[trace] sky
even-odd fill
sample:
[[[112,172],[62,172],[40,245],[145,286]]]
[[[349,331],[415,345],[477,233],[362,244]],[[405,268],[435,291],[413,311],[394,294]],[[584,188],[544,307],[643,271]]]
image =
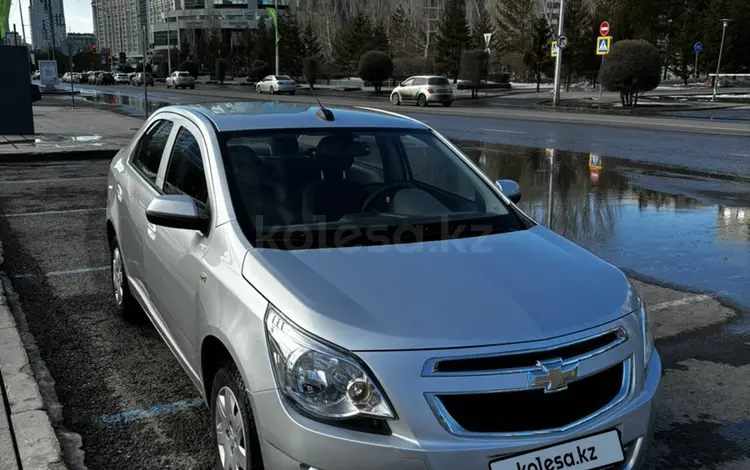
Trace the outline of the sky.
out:
[[[63,0],[66,23],[69,32],[85,33],[86,32],[93,32],[93,26],[91,10],[91,0]],[[12,0],[9,25],[11,31],[15,22],[18,34],[22,34],[21,22],[19,12],[19,4],[23,9],[23,17],[26,30],[26,38],[27,42],[31,42],[30,21],[28,10],[29,0]]]

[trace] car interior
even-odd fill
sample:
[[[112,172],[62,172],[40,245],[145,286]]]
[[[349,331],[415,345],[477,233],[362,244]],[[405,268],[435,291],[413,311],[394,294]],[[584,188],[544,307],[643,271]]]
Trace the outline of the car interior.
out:
[[[420,217],[439,217],[443,215],[462,213],[474,214],[491,212],[502,216],[509,212],[499,199],[491,195],[489,188],[481,192],[484,183],[432,135],[406,134],[395,132],[355,133],[338,131],[334,133],[296,133],[282,132],[272,135],[231,137],[226,141],[228,169],[243,207],[256,226],[289,226],[307,224],[376,222],[389,224]],[[488,198],[497,199],[488,204]]]

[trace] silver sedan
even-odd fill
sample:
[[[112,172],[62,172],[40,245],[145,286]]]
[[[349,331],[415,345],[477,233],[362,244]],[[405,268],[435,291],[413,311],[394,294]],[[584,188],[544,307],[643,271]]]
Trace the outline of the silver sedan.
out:
[[[151,115],[129,145],[116,154],[109,169],[106,229],[110,243],[113,299],[123,317],[145,311],[210,407],[212,440],[218,468],[293,470],[396,469],[634,469],[642,466],[651,441],[661,366],[648,326],[646,306],[622,271],[533,221],[514,204],[522,197],[518,185],[508,179],[492,183],[456,146],[428,126],[410,118],[375,110],[342,110],[263,102],[163,107]]]
[[[259,93],[269,93],[274,94],[287,93],[292,95],[295,94],[296,88],[295,82],[287,75],[269,75],[256,84],[256,91]]]

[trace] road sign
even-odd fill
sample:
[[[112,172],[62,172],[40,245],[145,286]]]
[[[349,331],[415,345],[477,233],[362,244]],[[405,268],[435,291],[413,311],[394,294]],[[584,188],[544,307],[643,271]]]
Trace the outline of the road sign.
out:
[[[601,36],[597,38],[596,55],[608,55],[610,51],[611,40],[611,36]]]
[[[562,35],[558,37],[557,43],[559,48],[564,50],[567,46],[568,45],[566,36]]]
[[[694,46],[694,50],[696,53],[696,54],[701,52],[703,48],[702,43],[700,42],[696,42]]]
[[[556,58],[558,55],[559,47],[558,49],[557,41],[553,41],[551,44],[551,56],[552,58]]]
[[[75,42],[70,39],[66,38],[66,39],[62,41],[59,45],[59,51],[65,55],[69,55],[72,51],[73,46],[74,48],[74,43]]]
[[[600,26],[599,33],[600,31],[600,36],[608,36],[610,31],[610,26],[608,22],[607,21],[603,21]]]
[[[486,48],[489,48],[491,38],[493,33],[484,33],[484,39]]]
[[[601,158],[599,155],[594,153],[590,153],[589,158],[589,169],[595,171],[601,170],[602,166]]]

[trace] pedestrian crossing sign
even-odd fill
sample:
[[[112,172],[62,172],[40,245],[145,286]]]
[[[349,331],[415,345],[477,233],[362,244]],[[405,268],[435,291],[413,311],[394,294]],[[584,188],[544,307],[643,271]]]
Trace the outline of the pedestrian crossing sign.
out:
[[[551,44],[551,56],[552,58],[556,58],[558,55],[559,48],[557,44],[557,41],[553,41]]]
[[[597,42],[596,55],[608,55],[610,50],[611,40],[611,36],[601,36],[597,38]]]

